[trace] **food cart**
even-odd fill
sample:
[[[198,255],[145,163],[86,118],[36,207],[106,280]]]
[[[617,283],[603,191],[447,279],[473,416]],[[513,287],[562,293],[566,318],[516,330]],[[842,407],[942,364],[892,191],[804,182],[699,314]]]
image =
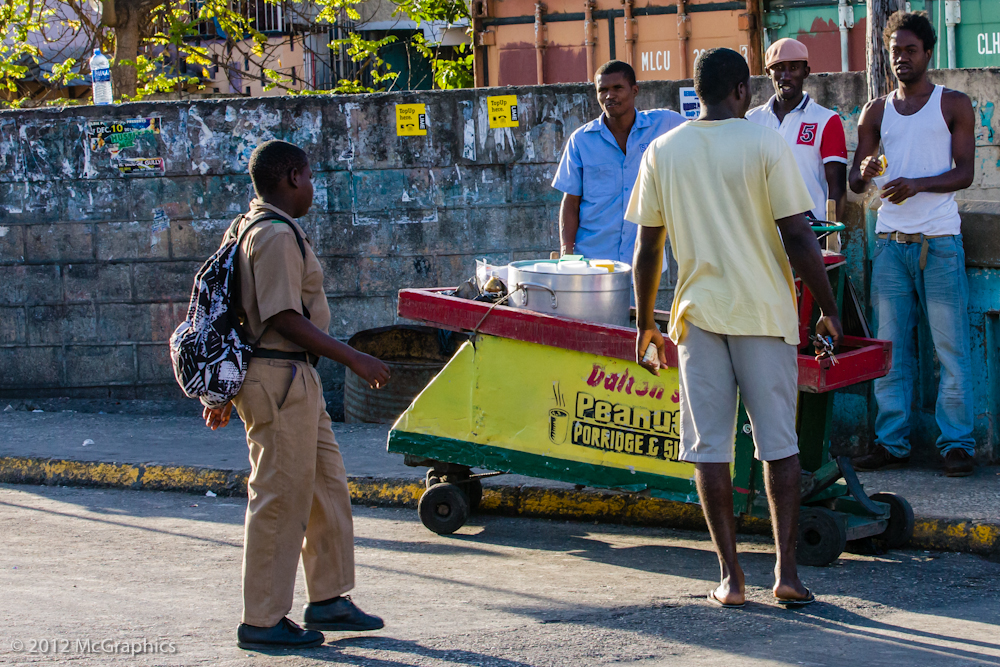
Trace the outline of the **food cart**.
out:
[[[426,528],[443,535],[461,528],[482,497],[481,477],[473,469],[517,474],[585,486],[636,493],[683,503],[698,503],[693,464],[679,461],[679,392],[676,348],[667,340],[667,365],[656,377],[635,363],[635,328],[591,322],[451,296],[442,289],[406,289],[399,291],[399,316],[449,330],[470,333],[470,338],[392,426],[387,451],[403,454],[408,465],[427,467],[426,490],[419,503],[419,515]],[[902,546],[913,533],[913,514],[905,500],[892,494],[866,495],[846,456],[831,460],[829,449],[834,390],[886,375],[890,364],[890,342],[845,335],[835,359],[815,357],[807,336],[816,317],[810,292],[799,286],[800,327],[798,434],[803,468],[813,474],[806,479],[800,515],[798,558],[802,564],[825,565],[837,559],[848,541],[874,537],[890,547]],[[769,516],[761,466],[754,458],[751,425],[741,405],[737,421],[732,470],[736,515]],[[844,256],[826,251],[824,259],[839,302],[844,294]],[[657,312],[658,322],[667,323],[670,314]]]

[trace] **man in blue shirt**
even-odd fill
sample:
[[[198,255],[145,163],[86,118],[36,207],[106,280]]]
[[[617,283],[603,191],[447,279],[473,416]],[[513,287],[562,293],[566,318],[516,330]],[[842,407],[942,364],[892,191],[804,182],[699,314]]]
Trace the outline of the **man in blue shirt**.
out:
[[[603,112],[599,118],[580,127],[571,135],[565,147],[552,186],[564,193],[560,211],[561,254],[580,254],[592,259],[611,259],[631,264],[638,226],[625,222],[624,216],[645,150],[658,137],[686,121],[679,113],[664,109],[637,111],[634,106],[638,88],[633,67],[621,61],[613,60],[601,65],[595,76],[598,100]]]

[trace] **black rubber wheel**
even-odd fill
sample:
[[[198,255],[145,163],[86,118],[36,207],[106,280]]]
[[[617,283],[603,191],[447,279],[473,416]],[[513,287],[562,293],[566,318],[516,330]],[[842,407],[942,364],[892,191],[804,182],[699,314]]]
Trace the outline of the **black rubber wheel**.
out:
[[[451,534],[463,526],[470,514],[469,503],[465,494],[457,485],[448,483],[439,483],[427,489],[420,499],[418,506],[418,513],[424,526],[433,532],[444,535]]]
[[[874,537],[877,544],[884,545],[888,548],[893,549],[901,548],[909,542],[913,535],[915,526],[915,519],[911,505],[901,496],[895,493],[881,492],[870,496],[871,500],[888,504],[890,508],[890,516],[888,526],[883,533]]]
[[[473,479],[458,483],[460,487],[465,492],[469,504],[470,512],[476,512],[481,504],[483,493],[483,489],[482,482],[478,479]]]
[[[432,468],[427,470],[425,477],[425,488],[429,488],[437,484],[441,483],[441,479],[437,472]]]
[[[847,540],[846,526],[836,512],[823,507],[810,507],[801,509],[798,526],[797,561],[800,565],[816,566],[825,566],[835,562],[845,548]]]

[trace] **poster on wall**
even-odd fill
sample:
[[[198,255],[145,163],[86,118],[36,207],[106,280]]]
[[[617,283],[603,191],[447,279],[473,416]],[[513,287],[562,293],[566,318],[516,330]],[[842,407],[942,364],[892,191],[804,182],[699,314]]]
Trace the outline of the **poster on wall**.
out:
[[[427,136],[426,104],[395,104],[396,116],[396,122],[397,136]]]
[[[159,156],[159,136],[161,132],[161,119],[157,117],[147,117],[108,121],[90,121],[87,125],[87,138],[91,152],[99,153],[108,152],[111,166],[117,168],[121,176],[159,176],[165,172],[165,159]]]
[[[679,89],[680,101],[680,113],[688,120],[697,119],[700,113],[700,102],[693,87],[682,87]]]
[[[504,95],[502,96],[491,96],[487,97],[488,110],[489,114],[489,127],[494,129],[498,128],[519,127],[518,104],[516,95]]]

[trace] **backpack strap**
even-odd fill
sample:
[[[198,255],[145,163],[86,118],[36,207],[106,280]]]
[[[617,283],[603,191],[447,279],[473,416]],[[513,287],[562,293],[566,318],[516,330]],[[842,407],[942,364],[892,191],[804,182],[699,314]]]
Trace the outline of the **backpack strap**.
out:
[[[237,245],[241,245],[246,235],[252,227],[262,222],[268,221],[285,223],[291,228],[296,238],[303,260],[305,260],[306,256],[303,238],[296,226],[290,221],[278,214],[270,211],[266,211],[255,216],[247,227],[241,232],[237,238]],[[230,228],[227,232],[227,236],[234,235],[234,230],[238,228],[240,222],[247,217],[241,214],[232,224]]]
[[[237,237],[237,248],[241,247],[243,241],[250,229],[259,223],[267,221],[278,222],[286,224],[290,227],[294,234],[304,262],[306,257],[303,238],[296,226],[291,221],[280,215],[271,211],[265,211],[254,216],[251,221]],[[227,232],[227,236],[236,229],[241,221],[246,218],[245,214],[238,217]],[[309,310],[302,301],[302,305],[303,314],[307,319],[311,319],[311,315]],[[255,344],[259,343],[259,339]]]

